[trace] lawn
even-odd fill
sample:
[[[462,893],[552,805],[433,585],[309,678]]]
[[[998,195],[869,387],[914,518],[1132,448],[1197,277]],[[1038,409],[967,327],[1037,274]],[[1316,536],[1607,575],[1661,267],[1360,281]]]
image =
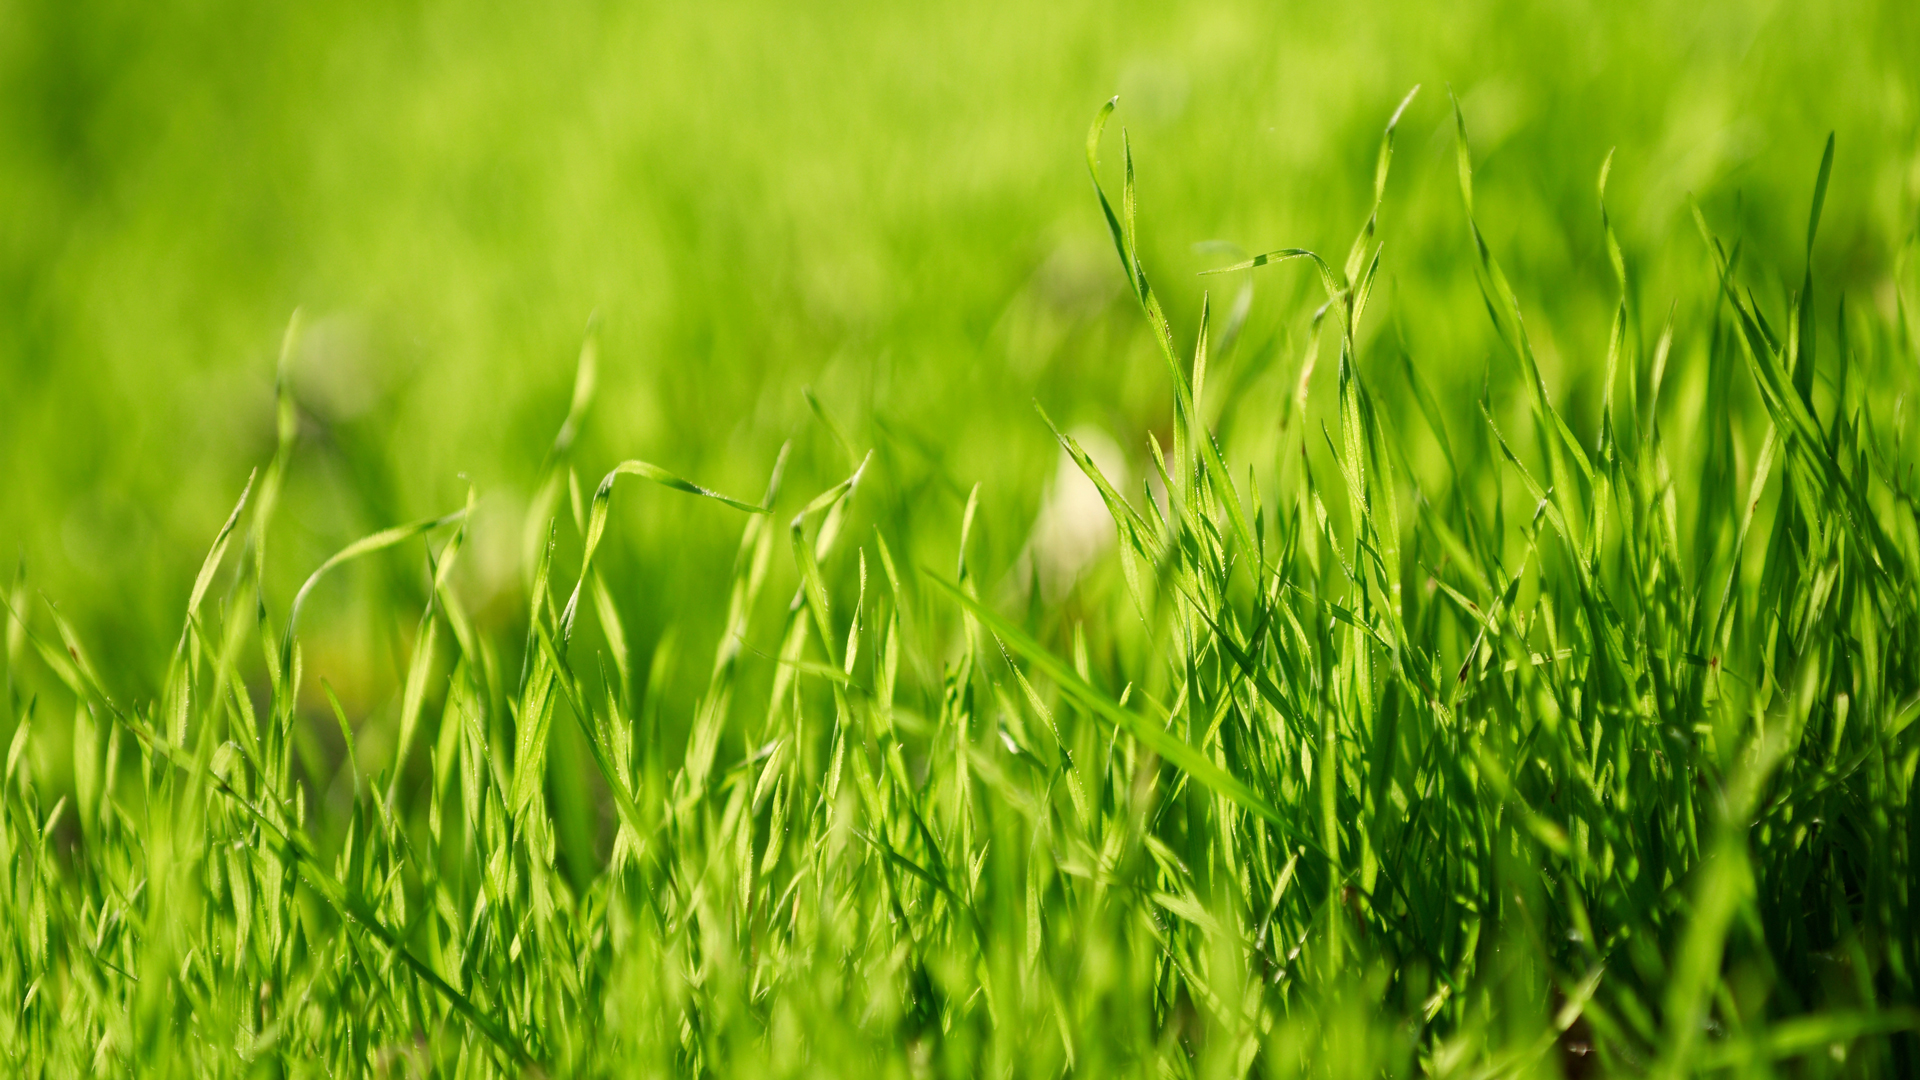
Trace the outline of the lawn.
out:
[[[1479,7],[1443,15],[1411,4],[703,7],[111,7],[0,0],[0,265],[0,456],[6,692],[0,703],[0,1057],[19,1075],[1892,1076],[1920,1071],[1920,825],[1911,791],[1920,761],[1920,315],[1920,13],[1899,3]]]

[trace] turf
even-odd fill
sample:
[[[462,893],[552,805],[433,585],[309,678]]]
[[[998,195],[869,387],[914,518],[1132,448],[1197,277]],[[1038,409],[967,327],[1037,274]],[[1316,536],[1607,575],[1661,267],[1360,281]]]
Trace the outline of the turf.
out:
[[[946,428],[807,390],[791,442],[765,455],[751,488],[686,480],[698,446],[616,464],[582,433],[606,423],[604,328],[591,324],[518,513],[477,482],[449,506],[296,564],[328,504],[299,486],[314,457],[363,462],[302,382],[317,325],[297,314],[282,339],[267,455],[243,477],[146,679],[21,570],[5,588],[8,740],[0,844],[0,1054],[23,1075],[430,1075],[1881,1076],[1920,1070],[1914,782],[1920,743],[1920,519],[1909,399],[1920,380],[1908,223],[1876,292],[1830,285],[1818,254],[1847,180],[1845,144],[1815,141],[1777,163],[1798,201],[1791,224],[1755,229],[1742,203],[1704,197],[1657,253],[1620,242],[1604,147],[1581,184],[1597,287],[1547,269],[1538,230],[1503,228],[1501,187],[1477,190],[1473,103],[1432,85],[1377,109],[1359,190],[1307,196],[1348,213],[1337,249],[1204,247],[1162,274],[1149,158],[1101,107],[1087,135],[1079,201],[1119,295],[1076,331],[1130,372],[1043,385],[1038,402],[984,392],[951,410],[1051,439],[1012,493],[990,494]],[[1453,238],[1396,262],[1396,131],[1431,132]],[[1607,297],[1592,341],[1530,313],[1557,289]],[[348,583],[373,597],[392,685],[349,644]],[[1137,428],[1088,420],[1144,370],[1157,386]],[[634,570],[634,553],[714,538],[673,583]],[[1061,332],[1016,304],[991,332],[1017,342]]]

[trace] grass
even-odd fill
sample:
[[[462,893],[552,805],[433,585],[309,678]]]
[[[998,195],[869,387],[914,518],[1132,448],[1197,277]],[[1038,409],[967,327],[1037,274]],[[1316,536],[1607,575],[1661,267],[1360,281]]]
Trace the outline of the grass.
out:
[[[1086,160],[1125,283],[1171,388],[1171,421],[1147,431],[1143,478],[1110,477],[1074,427],[1053,432],[1110,516],[1110,554],[1076,564],[1042,540],[983,556],[981,488],[973,487],[945,559],[929,558],[928,477],[910,436],[844,418],[811,394],[811,444],[845,479],[795,492],[781,451],[758,499],[722,495],[641,460],[593,476],[577,442],[596,402],[600,343],[590,329],[567,414],[534,484],[523,531],[524,618],[509,623],[471,607],[463,556],[483,542],[476,506],[377,532],[318,564],[288,603],[268,565],[301,437],[298,318],[284,344],[274,447],[207,552],[156,692],[116,692],[62,612],[20,576],[8,592],[9,743],[0,845],[0,1053],[26,1074],[447,1075],[1902,1075],[1920,1066],[1913,781],[1920,754],[1920,533],[1906,403],[1919,357],[1905,292],[1887,310],[1822,288],[1812,258],[1836,152],[1812,160],[1803,267],[1759,266],[1698,207],[1692,278],[1670,302],[1649,297],[1609,218],[1601,165],[1590,213],[1614,281],[1599,403],[1583,416],[1557,398],[1487,222],[1501,205],[1474,189],[1472,144],[1460,104],[1450,106],[1465,235],[1452,261],[1497,344],[1469,411],[1409,344],[1382,225],[1397,123],[1429,90],[1386,123],[1359,233],[1343,255],[1286,248],[1214,271],[1235,298],[1222,318],[1201,301],[1188,338],[1147,278],[1132,150],[1093,124]],[[701,595],[719,630],[708,641],[629,640],[643,596],[606,570],[621,505],[670,502],[739,531],[731,572]],[[369,562],[414,601],[393,703],[350,707],[319,670],[300,614]],[[1325,294],[1305,324],[1258,340],[1248,333],[1252,282],[1291,275]],[[677,670],[700,685],[685,711],[663,691]]]
[[[35,587],[58,599],[117,694],[155,693],[207,540],[249,472],[274,454],[274,355],[289,312],[304,309],[307,328],[289,361],[302,450],[286,474],[270,587],[289,598],[312,567],[356,537],[463,505],[468,477],[482,492],[467,574],[477,620],[506,629],[525,597],[516,534],[568,395],[583,324],[598,309],[602,360],[595,413],[576,438],[583,473],[640,456],[729,492],[757,492],[787,438],[792,490],[826,488],[849,470],[801,394],[807,386],[861,445],[884,449],[877,423],[923,449],[900,487],[928,484],[911,559],[948,564],[968,490],[982,483],[978,557],[997,567],[1015,557],[1058,455],[1027,403],[1037,396],[1065,428],[1101,427],[1136,477],[1147,467],[1144,432],[1170,439],[1171,387],[1121,289],[1078,159],[1091,106],[1119,91],[1152,219],[1140,242],[1177,328],[1191,335],[1201,293],[1193,273],[1237,258],[1191,245],[1222,237],[1255,252],[1286,242],[1341,256],[1368,208],[1380,125],[1410,85],[1430,88],[1407,116],[1382,224],[1389,305],[1452,423],[1471,424],[1492,342],[1471,275],[1460,272],[1461,220],[1444,94],[1453,85],[1475,134],[1484,227],[1526,302],[1543,367],[1576,434],[1592,439],[1615,287],[1594,215],[1593,177],[1612,146],[1615,225],[1654,330],[1670,299],[1697,295],[1702,274],[1687,193],[1759,268],[1800,275],[1810,168],[1828,131],[1838,131],[1838,159],[1817,257],[1829,294],[1888,312],[1899,250],[1912,229],[1919,13],[1898,0],[1838,0],[1820,10],[1762,0],[1598,6],[1490,1],[1444,13],[1394,0],[1276,6],[1256,0],[892,6],[858,0],[787,10],[755,0],[636,7],[580,0],[534,9],[315,0],[293,9],[208,0],[193,8],[0,0],[0,143],[0,334],[0,556],[25,555]],[[688,648],[721,632],[710,594],[725,587],[734,523],[694,501],[617,509],[606,573],[649,597],[625,608],[638,656],[673,625]],[[314,597],[309,659],[354,710],[376,706],[400,676],[424,592],[383,559]],[[1277,335],[1291,370],[1318,290],[1309,274],[1264,272],[1242,336],[1250,365]],[[671,695],[688,709],[703,680],[689,675]],[[1248,443],[1240,459],[1264,468],[1273,455]],[[1496,404],[1513,389],[1495,367]]]

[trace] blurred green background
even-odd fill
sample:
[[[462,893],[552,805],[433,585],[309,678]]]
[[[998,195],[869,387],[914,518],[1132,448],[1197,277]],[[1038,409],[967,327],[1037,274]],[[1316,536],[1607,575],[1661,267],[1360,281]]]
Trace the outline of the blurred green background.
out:
[[[1811,182],[1829,129],[1839,149],[1816,261],[1828,290],[1893,316],[1920,183],[1920,6],[1905,2],[1417,5],[1413,3],[816,4],[153,3],[0,0],[0,545],[78,624],[116,688],[148,697],[163,670],[194,570],[249,473],[272,454],[274,361],[291,311],[302,308],[307,331],[291,364],[302,435],[270,563],[285,591],[331,551],[372,529],[458,507],[469,477],[482,493],[469,585],[498,626],[509,624],[521,592],[520,514],[564,412],[589,313],[602,325],[600,394],[577,457],[586,485],[617,460],[639,456],[744,498],[758,499],[780,444],[795,440],[785,500],[802,500],[846,474],[846,460],[801,393],[809,386],[858,448],[879,447],[889,517],[916,559],[950,566],[965,492],[982,483],[981,558],[998,573],[1016,561],[1058,465],[1036,398],[1062,423],[1104,430],[1140,476],[1148,431],[1166,432],[1172,397],[1107,243],[1080,156],[1095,108],[1116,91],[1137,159],[1147,262],[1182,334],[1191,335],[1207,268],[1230,258],[1197,242],[1343,251],[1364,213],[1381,125],[1410,85],[1426,86],[1405,120],[1382,223],[1388,296],[1366,333],[1397,333],[1465,423],[1496,348],[1468,270],[1446,93],[1457,91],[1474,140],[1480,217],[1526,308],[1548,378],[1578,424],[1594,424],[1614,286],[1602,246],[1594,182],[1603,156],[1617,146],[1609,202],[1652,320],[1678,297],[1698,313],[1713,297],[1687,194],[1785,290],[1798,280]],[[712,504],[648,491],[619,500],[606,568],[623,589],[638,656],[674,624],[706,651],[740,521]],[[352,569],[315,600],[307,667],[364,703],[391,695],[423,593],[416,553]],[[1317,289],[1302,269],[1263,272],[1242,348],[1213,386],[1291,385]]]

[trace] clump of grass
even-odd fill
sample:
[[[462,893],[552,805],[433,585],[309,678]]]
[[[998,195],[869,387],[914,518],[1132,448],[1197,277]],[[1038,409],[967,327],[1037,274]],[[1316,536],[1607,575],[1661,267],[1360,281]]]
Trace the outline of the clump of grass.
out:
[[[1122,492],[1069,435],[1059,443],[1098,488],[1117,529],[1117,576],[1086,583],[1077,604],[1015,618],[968,545],[978,502],[967,504],[955,573],[906,565],[860,508],[873,460],[834,425],[848,477],[802,503],[782,489],[783,456],[757,503],[718,494],[642,461],[619,464],[584,498],[572,446],[593,397],[592,340],[529,522],[530,612],[517,643],[484,634],[453,584],[473,508],[374,534],[321,564],[283,613],[263,587],[269,531],[298,430],[283,380],[278,451],[219,532],[195,585],[163,688],[153,701],[115,700],[60,614],[17,581],[8,598],[10,742],[0,843],[0,1054],[29,1074],[494,1075],[1300,1075],[1890,1074],[1915,1069],[1914,723],[1920,712],[1920,527],[1890,380],[1911,387],[1912,340],[1817,296],[1811,269],[1774,318],[1743,284],[1741,257],[1699,219],[1710,275],[1693,322],[1674,316],[1648,343],[1633,277],[1599,207],[1618,290],[1597,439],[1582,441],[1555,405],[1507,278],[1476,223],[1466,125],[1455,110],[1467,261],[1530,415],[1529,429],[1450,425],[1417,360],[1363,329],[1383,263],[1378,227],[1399,111],[1385,128],[1370,213],[1343,261],[1286,248],[1221,271],[1303,262],[1324,286],[1264,492],[1216,434],[1237,403],[1207,398],[1208,372],[1225,364],[1204,304],[1189,359],[1139,259],[1133,158],[1123,142],[1120,206],[1102,189],[1096,158],[1109,103],[1086,146],[1100,209],[1175,390],[1171,446],[1148,441],[1155,483]],[[635,685],[618,596],[596,566],[613,499],[700,496],[743,522],[720,639],[682,745]],[[298,629],[302,603],[340,563],[425,541],[428,584],[388,755],[367,775],[353,717],[325,683],[317,714]],[[594,866],[562,865],[553,801],[584,788],[605,808],[611,840]],[[1334,425],[1308,430],[1306,391],[1322,336],[1337,353]],[[71,735],[72,791],[37,776],[30,743]],[[345,750],[332,783],[301,745],[317,723],[335,723]],[[549,755],[568,727],[585,752],[584,776]],[[1830,142],[1813,190],[1809,253],[1833,160]],[[1427,427],[1419,439],[1389,412],[1389,393]],[[31,656],[59,688],[31,695]],[[555,555],[565,530],[581,537],[577,560]]]

